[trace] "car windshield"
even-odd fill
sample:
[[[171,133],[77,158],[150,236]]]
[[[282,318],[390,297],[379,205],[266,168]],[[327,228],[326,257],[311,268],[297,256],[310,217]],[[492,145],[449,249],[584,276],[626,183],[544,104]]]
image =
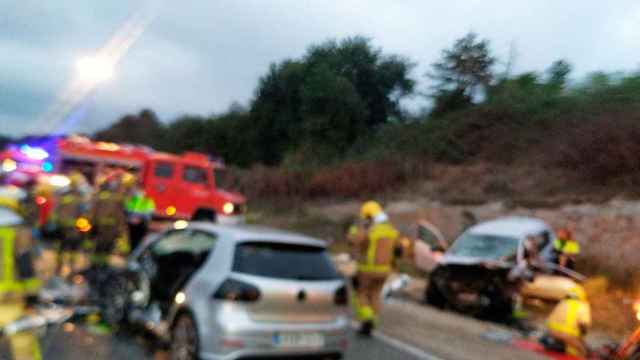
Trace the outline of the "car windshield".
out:
[[[316,281],[340,279],[325,249],[319,247],[291,244],[256,242],[239,244],[236,248],[233,266],[233,272],[280,279]]]
[[[471,257],[492,260],[510,260],[516,256],[518,245],[518,239],[511,237],[504,236],[486,235],[466,233],[456,240],[447,253],[451,255],[466,257]]]

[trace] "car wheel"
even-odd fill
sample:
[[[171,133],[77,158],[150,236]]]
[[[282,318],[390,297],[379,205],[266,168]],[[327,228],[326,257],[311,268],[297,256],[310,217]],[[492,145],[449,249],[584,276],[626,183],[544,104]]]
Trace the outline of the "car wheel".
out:
[[[215,211],[207,209],[198,209],[192,217],[192,220],[195,221],[216,222],[217,221],[217,217]]]
[[[195,322],[192,316],[187,313],[180,315],[172,329],[171,337],[170,354],[172,360],[197,360],[199,352],[199,340]]]
[[[433,281],[429,281],[428,287],[426,287],[424,300],[426,304],[428,304],[440,309],[444,309],[446,305],[447,301],[442,293],[434,283]]]
[[[102,317],[109,325],[114,326],[119,325],[124,320],[125,316],[128,297],[128,292],[126,280],[116,275],[110,277],[105,283],[103,289],[103,293],[102,295],[104,300],[101,307]]]

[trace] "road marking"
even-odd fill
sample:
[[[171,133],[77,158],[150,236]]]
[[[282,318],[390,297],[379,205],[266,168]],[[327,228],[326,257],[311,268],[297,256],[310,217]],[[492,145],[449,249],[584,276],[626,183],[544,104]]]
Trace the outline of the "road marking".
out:
[[[391,337],[386,335],[379,331],[374,331],[372,335],[374,338],[396,349],[409,354],[419,359],[424,360],[444,360],[440,358],[426,352],[414,346],[397,339]],[[351,323],[351,327],[355,330],[359,329],[359,324],[355,321]]]
[[[392,338],[380,332],[377,331],[373,333],[373,337],[385,343],[402,351],[410,354],[420,359],[425,360],[443,360],[418,348],[394,338]]]

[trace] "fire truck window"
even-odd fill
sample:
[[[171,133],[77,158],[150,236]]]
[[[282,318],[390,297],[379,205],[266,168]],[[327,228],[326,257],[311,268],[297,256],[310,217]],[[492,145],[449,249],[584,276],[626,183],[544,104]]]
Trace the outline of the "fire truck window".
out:
[[[166,163],[162,162],[161,163],[157,163],[154,170],[154,173],[156,177],[165,178],[171,178],[173,175],[174,169],[174,165],[170,163]]]
[[[203,184],[208,184],[208,180],[207,173],[203,168],[191,166],[186,166],[184,170],[183,179],[189,182]]]

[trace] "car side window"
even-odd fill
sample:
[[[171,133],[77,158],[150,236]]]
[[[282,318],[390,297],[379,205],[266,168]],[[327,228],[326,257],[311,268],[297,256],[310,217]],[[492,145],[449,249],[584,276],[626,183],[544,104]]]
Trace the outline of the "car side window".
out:
[[[175,165],[169,162],[157,162],[154,168],[154,174],[156,177],[163,178],[172,178],[173,176]]]
[[[208,178],[207,171],[201,167],[193,166],[185,166],[183,174],[183,180],[189,182],[200,184],[204,184],[204,185],[208,184]]]
[[[189,232],[188,230],[174,230],[167,233],[159,240],[151,246],[151,253],[155,258],[166,255],[179,250],[181,248],[182,244],[186,242],[188,238]]]

